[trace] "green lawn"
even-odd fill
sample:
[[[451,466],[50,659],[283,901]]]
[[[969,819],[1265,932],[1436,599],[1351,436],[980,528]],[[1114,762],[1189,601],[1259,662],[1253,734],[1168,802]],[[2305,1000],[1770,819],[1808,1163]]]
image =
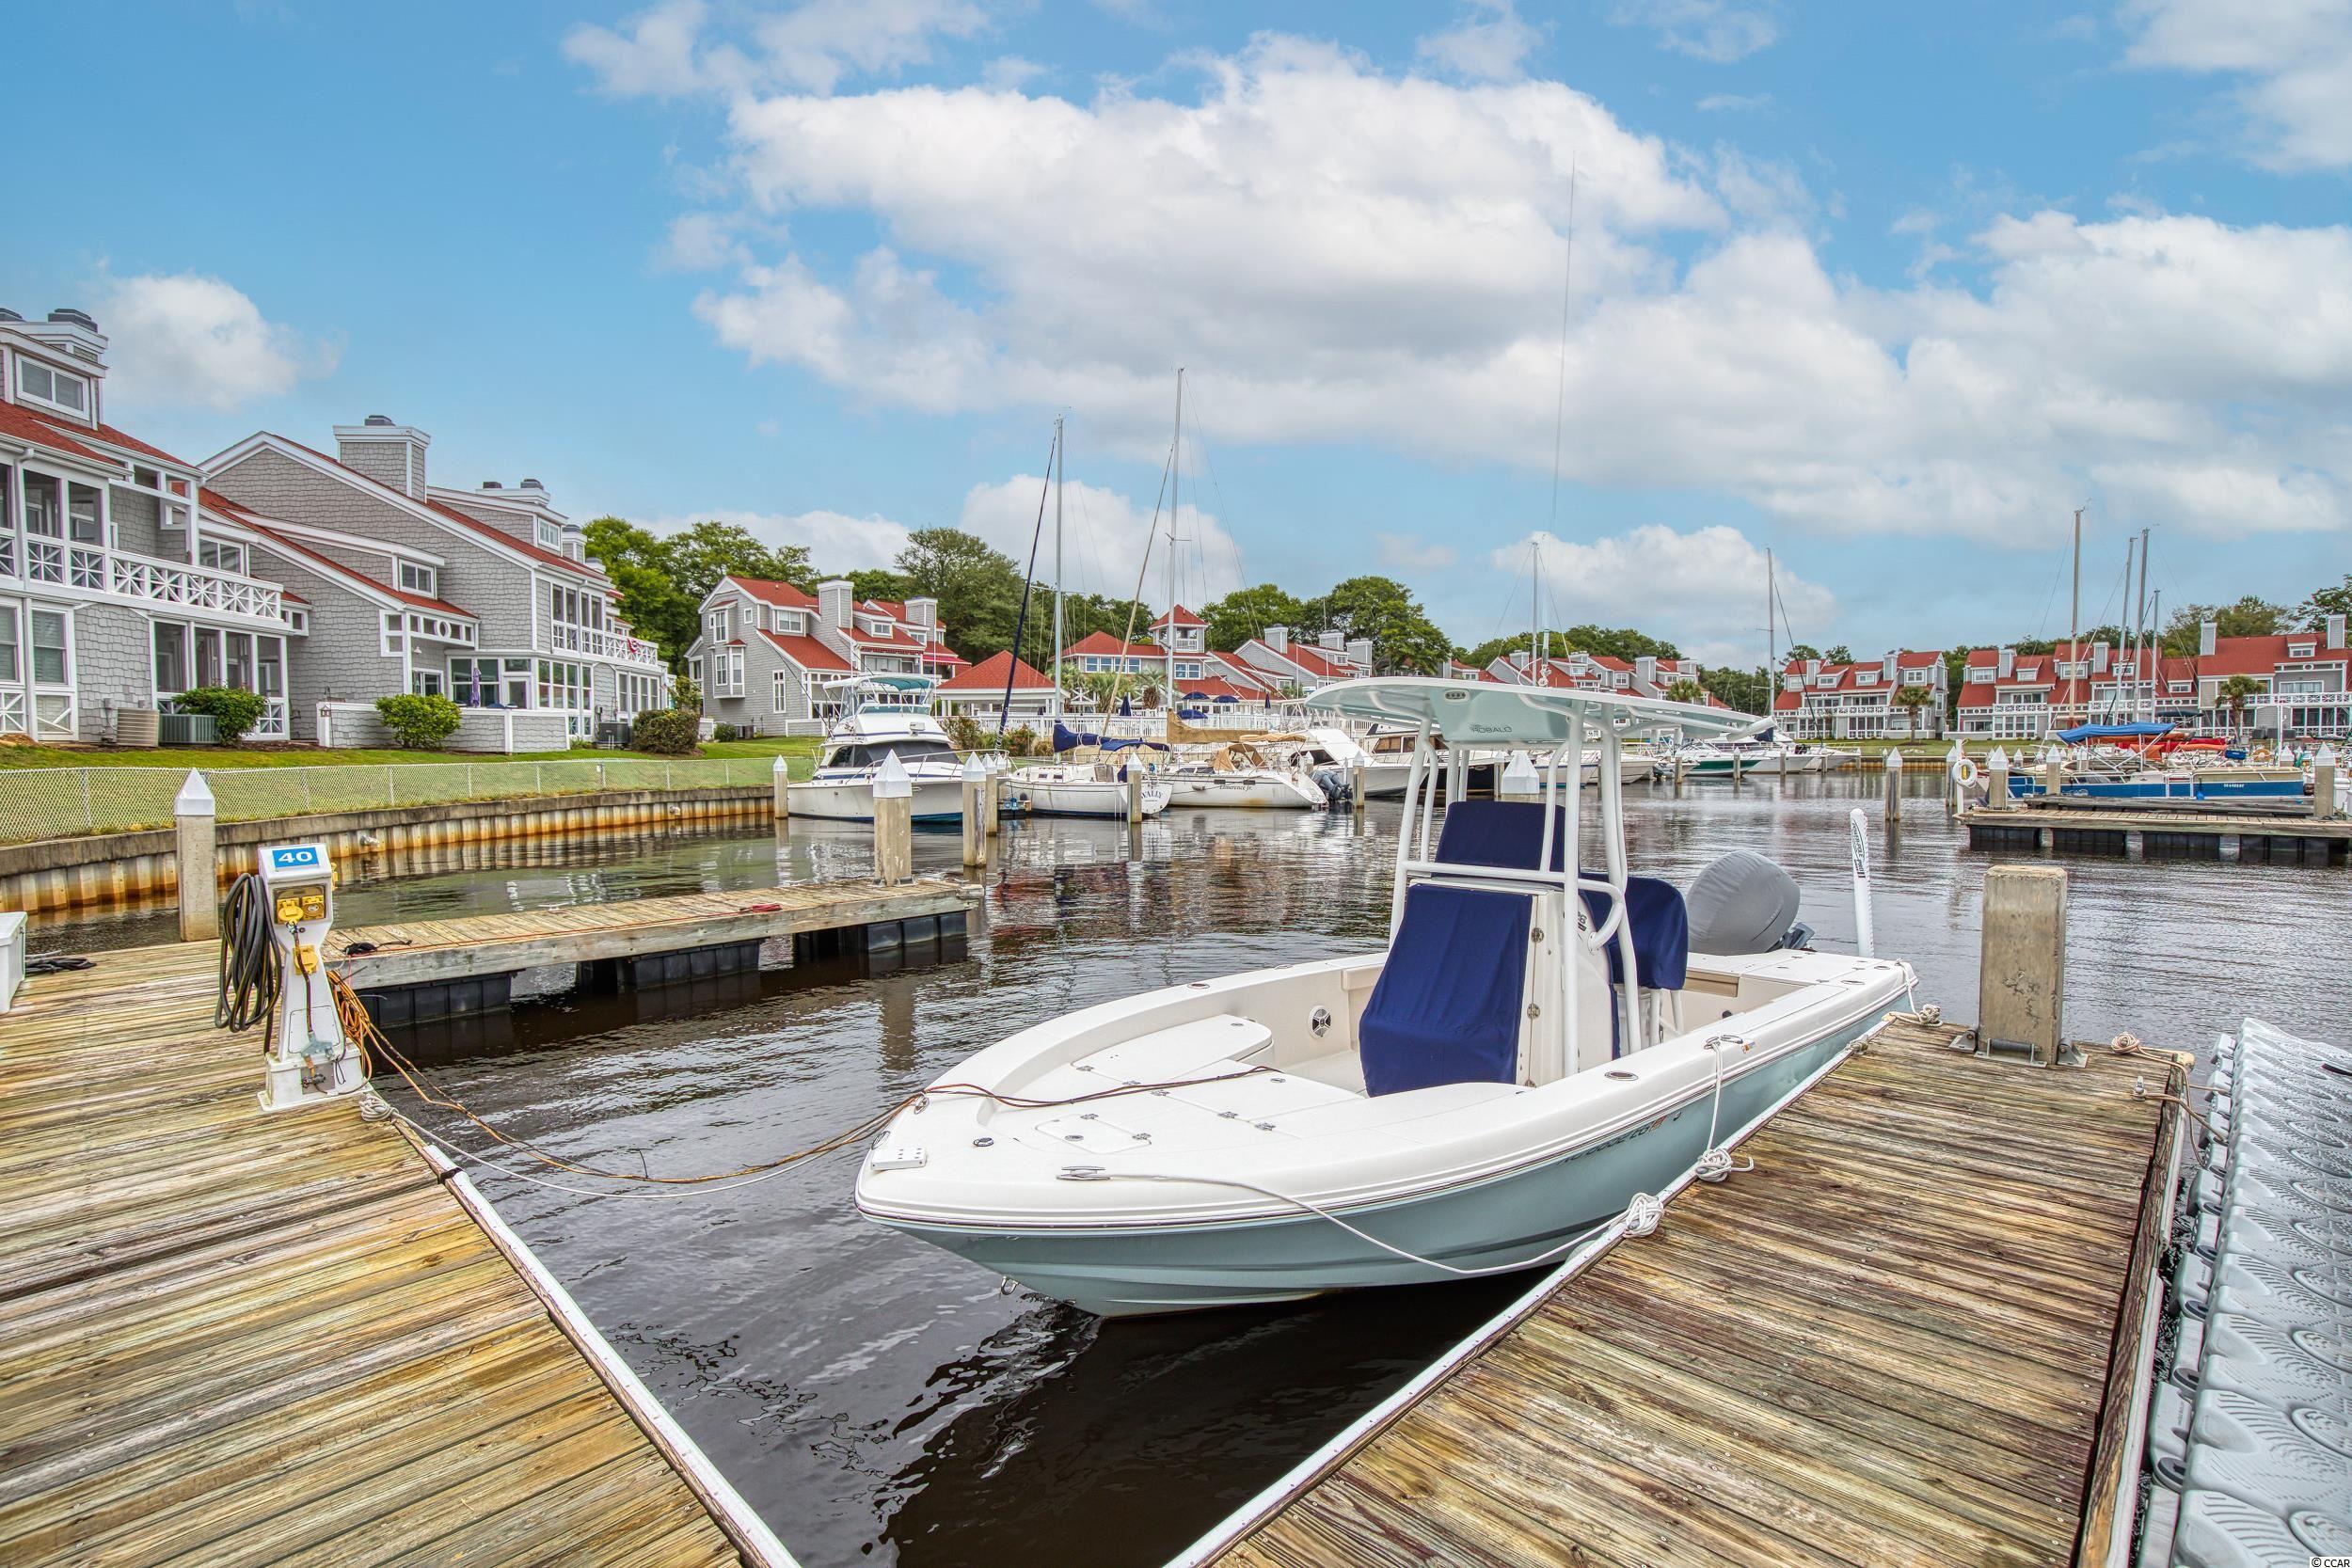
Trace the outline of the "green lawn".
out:
[[[520,762],[631,758],[655,761],[675,760],[642,752],[580,749],[516,753],[512,755],[373,749],[330,750],[300,745],[135,749],[28,745],[0,747],[0,768],[128,767],[215,769],[321,766],[372,766],[463,762]],[[712,742],[697,754],[708,758],[767,758],[782,754],[794,777],[806,778],[821,742],[817,736]]]

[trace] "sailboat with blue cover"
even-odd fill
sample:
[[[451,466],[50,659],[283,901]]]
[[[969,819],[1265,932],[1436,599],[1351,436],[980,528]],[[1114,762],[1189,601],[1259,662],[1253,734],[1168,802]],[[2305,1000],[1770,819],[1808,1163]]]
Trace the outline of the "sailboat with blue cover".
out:
[[[1682,889],[1628,867],[1619,760],[1629,740],[1721,735],[1753,721],[1724,710],[1605,692],[1398,677],[1343,682],[1307,700],[1333,717],[1410,727],[1416,741],[1397,846],[1386,949],[1187,983],[1094,1006],[1019,1032],[966,1060],[891,1122],[860,1168],[855,1199],[864,1213],[1046,1294],[1107,1316],[1291,1300],[1345,1289],[1425,1282],[1539,1266],[1684,1171],[1879,1022],[1914,984],[1905,964],[1807,950],[1793,879],[1756,855],[1735,851]],[[1468,800],[1461,777],[1470,748],[1527,752],[1545,781],[1538,800]],[[1587,746],[1603,752],[1597,808],[1582,802],[1575,779]]]

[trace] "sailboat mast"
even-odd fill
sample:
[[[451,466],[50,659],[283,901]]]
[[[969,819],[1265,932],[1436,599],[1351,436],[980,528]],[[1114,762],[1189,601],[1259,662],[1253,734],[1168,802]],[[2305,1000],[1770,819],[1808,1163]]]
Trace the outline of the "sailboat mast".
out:
[[[1055,444],[1056,457],[1055,499],[1056,546],[1054,561],[1055,585],[1053,618],[1053,652],[1051,712],[1057,721],[1062,711],[1062,649],[1064,645],[1064,586],[1062,487],[1066,463],[1064,418],[1057,417]]]
[[[1768,647],[1766,669],[1769,691],[1775,700],[1779,686],[1779,673],[1776,668],[1775,611],[1776,591],[1774,577],[1774,562],[1772,550],[1767,547],[1767,630]]]
[[[1177,528],[1180,500],[1182,419],[1184,368],[1180,367],[1177,373],[1174,432],[1170,470],[1169,547],[1168,568],[1168,621],[1165,638],[1166,678],[1162,693],[1163,714],[1172,714],[1175,695],[1174,654]]]
[[[1534,685],[1548,685],[1548,637],[1544,635],[1542,610],[1542,578],[1540,544],[1531,539],[1531,573],[1532,592],[1531,613],[1531,673]]]
[[[2148,610],[2148,588],[2150,529],[2143,527],[2140,537],[2138,591],[2135,599],[2135,684],[2143,677],[2148,681],[2151,699],[2150,713],[2153,718],[2155,672],[2155,659]]]
[[[2079,631],[2081,548],[2081,519],[2085,508],[2077,507],[2074,513],[2073,562],[2073,580],[2069,647],[2070,681],[2079,677],[2080,652],[2079,645]]]

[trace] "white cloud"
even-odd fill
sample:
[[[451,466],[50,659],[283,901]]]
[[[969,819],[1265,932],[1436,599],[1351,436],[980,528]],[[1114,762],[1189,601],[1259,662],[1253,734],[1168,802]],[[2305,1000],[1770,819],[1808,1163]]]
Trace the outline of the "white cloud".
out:
[[[1407,572],[1432,571],[1453,565],[1457,559],[1456,551],[1449,546],[1426,542],[1416,536],[1384,531],[1375,533],[1375,562],[1385,569]]]
[[[1707,113],[1753,111],[1770,108],[1773,103],[1772,95],[1768,92],[1750,95],[1729,94],[1710,94],[1698,100],[1694,107]]]
[[[1040,63],[1016,55],[1005,55],[990,60],[982,71],[982,84],[993,89],[1017,92],[1032,82],[1049,73],[1048,69]]]
[[[1422,37],[1416,43],[1417,58],[1452,74],[1474,81],[1510,81],[1522,76],[1524,60],[1541,40],[1539,31],[1518,16],[1513,0],[1468,0],[1464,14],[1452,28]]]
[[[968,39],[987,29],[988,14],[971,0],[814,0],[757,17],[749,27],[749,47],[704,40],[710,11],[703,0],[663,0],[628,19],[621,31],[586,24],[572,28],[562,43],[565,56],[594,72],[600,89],[614,96],[678,97],[707,90],[739,92],[766,86],[830,93],[848,76],[889,73],[930,62],[935,38]]]
[[[1153,522],[1152,509],[1118,491],[1071,480],[1064,484],[1064,567],[1070,592],[1096,592],[1122,599],[1136,592],[1138,573],[1142,571],[1145,602],[1164,606],[1168,590],[1167,520],[1163,513],[1145,572],[1144,548]],[[1178,514],[1175,586],[1177,598],[1196,609],[1241,586],[1238,548],[1220,520],[1184,501]],[[998,483],[975,484],[965,497],[957,526],[980,537],[1025,565],[1046,486],[1041,477],[1023,474]],[[1051,580],[1053,538],[1050,498],[1037,560],[1040,580]]]
[[[1765,551],[1735,528],[1716,524],[1683,532],[1663,525],[1645,525],[1620,534],[1585,542],[1564,540],[1541,530],[1491,552],[1488,563],[1497,570],[1526,579],[1540,561],[1547,609],[1561,621],[1639,626],[1667,637],[1704,663],[1761,663],[1767,572]],[[1784,562],[1772,577],[1791,625],[1801,628],[1828,626],[1838,611],[1831,591],[1791,573]]]
[[[1711,63],[1732,62],[1769,47],[1779,37],[1778,6],[1740,0],[1619,0],[1610,19],[1618,24],[1645,26],[1656,32],[1661,46]]]
[[[738,223],[732,214],[711,212],[695,212],[681,214],[671,223],[660,259],[664,265],[682,271],[710,271],[731,263],[748,264],[752,255],[737,236]]]
[[[659,534],[675,533],[707,519],[741,527],[769,546],[798,546],[808,548],[813,565],[819,571],[835,572],[892,567],[899,551],[906,546],[910,531],[905,525],[876,515],[859,517],[823,509],[798,514],[765,513],[741,509],[716,509],[660,518],[644,525]]]
[[[694,305],[718,340],[755,362],[796,366],[864,404],[934,413],[1081,408],[1103,447],[1154,460],[1164,449],[1170,374],[1182,363],[1211,433],[1230,443],[1371,442],[1441,460],[1550,466],[1568,165],[1581,167],[1567,392],[1566,476],[1598,485],[1724,492],[1804,530],[2035,541],[2093,485],[2140,511],[2132,520],[2234,533],[2346,524],[2352,450],[2341,413],[2352,392],[2352,228],[2233,227],[2145,209],[2095,221],[2042,210],[1994,177],[1956,170],[1947,199],[1898,224],[1926,248],[1910,287],[1875,289],[1830,273],[1807,230],[1819,214],[1794,171],[1724,149],[1704,153],[1629,132],[1597,103],[1555,82],[1468,85],[1383,73],[1329,45],[1263,36],[1240,55],[1200,61],[1209,87],[1185,102],[1109,88],[1087,104],[977,87],[738,97],[727,131],[748,225],[775,228],[805,210],[853,212],[875,223],[882,242],[845,265],[760,246]],[[2268,477],[2272,492],[2183,477],[2204,470]],[[1972,262],[1973,289],[1936,280],[1946,259]]]
[[[2124,61],[2142,68],[2226,74],[2243,79],[2233,102],[2245,119],[2249,149],[2255,162],[2285,170],[2352,167],[2352,5],[2344,0],[2129,0],[2119,18],[2131,37]]]
[[[338,356],[332,346],[307,341],[294,329],[266,321],[249,296],[221,279],[187,273],[129,277],[110,281],[102,290],[97,316],[109,340],[108,399],[141,405],[189,404],[227,412],[255,399],[284,394],[301,379],[331,373]]]

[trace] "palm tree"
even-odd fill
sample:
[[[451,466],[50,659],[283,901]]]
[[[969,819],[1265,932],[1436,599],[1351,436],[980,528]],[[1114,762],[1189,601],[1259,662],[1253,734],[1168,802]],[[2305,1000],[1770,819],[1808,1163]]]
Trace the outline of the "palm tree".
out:
[[[1915,738],[1917,735],[1920,711],[1931,699],[1932,694],[1927,687],[1906,685],[1899,689],[1892,697],[1893,703],[1906,710],[1906,736]]]
[[[2232,715],[2234,728],[2242,735],[2245,729],[2246,711],[2250,699],[2264,693],[2265,684],[2244,674],[2233,674],[2221,683],[2217,693],[2219,700]]]
[[[1694,704],[1704,703],[1706,693],[1697,683],[1686,677],[1672,682],[1663,694],[1668,701]]]

